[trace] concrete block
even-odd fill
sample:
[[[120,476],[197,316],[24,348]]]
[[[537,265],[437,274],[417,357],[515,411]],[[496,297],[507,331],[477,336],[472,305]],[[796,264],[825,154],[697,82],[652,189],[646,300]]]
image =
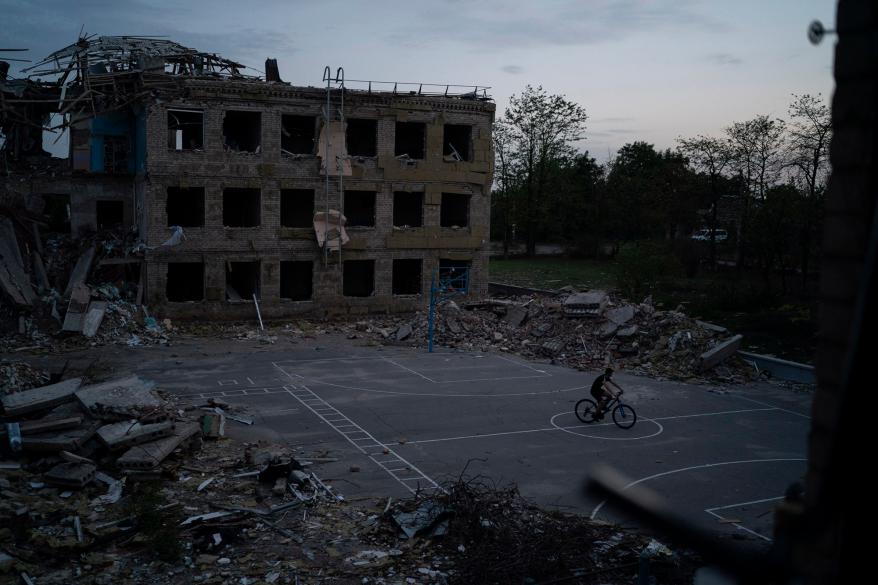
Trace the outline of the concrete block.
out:
[[[50,408],[71,400],[79,389],[82,382],[82,378],[73,378],[58,383],[13,394],[5,395],[0,398],[6,416],[16,416]]]
[[[199,432],[199,425],[194,422],[175,426],[174,432],[171,436],[133,447],[120,457],[116,462],[119,467],[125,469],[151,469],[157,466],[183,442]]]
[[[128,377],[85,387],[75,393],[76,398],[85,409],[97,415],[105,413],[117,413],[131,411],[137,411],[154,410],[164,403],[152,391],[154,383],[143,380],[135,375]]]
[[[98,437],[110,450],[118,450],[154,440],[171,435],[174,431],[174,423],[170,421],[148,424],[142,424],[134,420],[115,423],[103,426],[97,430]]]
[[[67,487],[81,488],[89,483],[94,479],[96,471],[95,465],[86,463],[65,462],[57,465],[44,474],[44,478],[47,483]]]

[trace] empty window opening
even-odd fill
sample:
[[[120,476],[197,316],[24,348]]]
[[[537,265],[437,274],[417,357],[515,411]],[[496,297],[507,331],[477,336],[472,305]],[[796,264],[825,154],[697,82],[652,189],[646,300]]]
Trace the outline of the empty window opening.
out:
[[[223,123],[223,132],[224,146],[227,150],[258,153],[261,147],[261,116],[260,112],[238,111],[226,111]]]
[[[465,194],[442,193],[440,216],[440,227],[466,227],[469,223],[469,208],[470,196]]]
[[[260,225],[260,202],[261,196],[259,188],[226,188],[223,192],[223,225],[229,227],[254,227]]]
[[[127,173],[129,169],[129,138],[122,136],[103,136],[103,168],[105,173]]]
[[[260,296],[260,264],[257,260],[250,262],[226,262],[226,296],[228,300],[236,301],[239,300],[252,300],[254,293],[258,299]]]
[[[188,263],[168,263],[167,268],[166,293],[167,301],[174,302],[202,301],[204,297],[204,267],[203,263],[186,262]]]
[[[395,134],[395,156],[401,156],[406,155],[413,159],[424,159],[425,147],[426,126],[424,123],[404,122],[397,122]]]
[[[393,216],[393,225],[397,227],[422,227],[423,223],[423,192],[403,192],[399,191],[394,193]]]
[[[344,214],[347,220],[346,226],[349,227],[361,226],[366,227],[375,227],[375,212],[376,193],[373,191],[346,191],[344,195]]]
[[[204,226],[205,207],[204,202],[205,196],[204,187],[185,188],[175,187],[168,187],[166,207],[168,226],[195,227],[200,227]]]
[[[313,226],[314,206],[314,190],[308,189],[286,189],[281,191],[281,225],[285,227],[308,228]]]
[[[457,160],[466,161],[471,161],[471,143],[472,127],[468,125],[445,124],[443,131],[443,155]]]
[[[468,287],[470,276],[471,261],[467,260],[439,259],[439,278],[451,287],[461,291],[468,291]]]
[[[287,154],[313,154],[315,141],[316,118],[313,116],[283,115],[281,129],[281,147],[283,152]]]
[[[422,259],[394,259],[392,267],[392,293],[395,295],[412,295],[421,293],[422,273]]]
[[[123,224],[124,210],[124,205],[123,201],[99,200],[96,203],[96,224],[98,230],[109,229],[117,226]]]
[[[365,119],[348,119],[347,124],[346,135],[347,151],[350,156],[362,156],[369,157],[376,156],[377,152],[377,121]]]
[[[353,297],[367,297],[372,295],[374,291],[374,260],[349,260],[344,261],[343,276],[343,295]]]
[[[280,261],[280,298],[289,299],[296,301],[310,300],[312,296],[313,262],[309,261]]]
[[[168,148],[175,150],[191,150],[203,148],[203,113],[199,111],[177,110],[168,110],[167,115],[168,139]]]
[[[49,225],[49,229],[54,232],[70,232],[71,228],[70,221],[70,194],[43,194],[44,208],[43,214],[48,218]]]

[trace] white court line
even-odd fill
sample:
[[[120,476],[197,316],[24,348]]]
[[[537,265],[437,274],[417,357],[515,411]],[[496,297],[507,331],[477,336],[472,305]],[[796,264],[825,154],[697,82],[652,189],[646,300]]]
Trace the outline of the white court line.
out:
[[[732,524],[737,528],[768,542],[772,542],[773,539],[767,537],[746,527],[739,522],[727,522],[732,519],[724,517],[722,515],[715,513],[715,511],[746,506],[749,505],[776,501],[785,499],[782,495],[781,497],[768,498],[718,507],[706,509],[704,511],[722,521]]]
[[[404,396],[449,398],[450,397],[504,397],[531,396],[553,394],[582,390],[589,386],[578,386],[556,390],[552,390],[531,392],[487,394],[482,393],[478,394],[410,392],[383,390],[351,386],[347,385],[315,380],[308,382],[312,385],[325,385],[343,389],[392,395]],[[492,381],[499,381],[511,378],[502,378],[500,379],[488,379]],[[526,378],[540,378],[545,376],[530,376]],[[462,380],[457,382],[466,382],[471,380]],[[451,382],[440,382],[443,383],[453,383]]]
[[[537,432],[564,430],[573,430],[587,428],[595,428],[603,426],[614,426],[616,423],[608,422],[595,425],[594,424],[584,427],[584,425],[570,426],[560,426],[493,433],[460,436],[412,441],[407,441],[406,444],[413,444],[439,442],[458,440],[490,437],[508,435],[532,433]],[[776,410],[772,408],[762,408],[758,409],[748,409],[686,415],[681,415],[664,417],[642,418],[643,421],[648,421],[669,420],[742,413]],[[574,414],[572,411],[570,412],[561,414]],[[593,437],[603,439],[606,437]]]
[[[795,415],[806,419],[810,419],[812,417],[797,412],[779,407],[750,398],[744,396],[736,395],[732,395],[741,399],[765,406],[771,407],[775,409]]]
[[[392,364],[402,369],[418,376],[432,383],[437,383],[436,381],[428,377],[421,374],[420,373],[409,368],[401,365],[389,358],[381,356],[383,360]]]
[[[549,377],[553,375],[543,370],[537,369],[523,362],[518,361],[499,354],[491,354],[492,356],[514,364],[520,366],[527,368],[545,375]]]
[[[286,392],[318,417],[344,438],[358,450],[366,456],[411,493],[417,493],[421,488],[421,481],[425,482],[427,489],[434,489],[444,491],[436,482],[412,463],[402,457],[391,448],[377,441],[373,436],[336,409],[346,424],[342,425],[336,425],[336,420],[329,420],[306,402],[305,397],[312,397],[308,401],[320,400],[326,407],[333,408],[305,385],[301,385],[294,390],[288,388]],[[417,476],[410,478],[400,478],[390,471],[383,461],[387,461],[389,457],[396,457],[392,462],[395,466],[401,463]],[[373,453],[367,450],[382,447],[382,453]],[[413,487],[404,482],[418,480],[418,485]],[[350,427],[357,429],[352,431],[344,431],[341,427]],[[275,363],[271,363],[278,369],[283,372],[282,368]],[[364,441],[371,441],[368,445],[358,444]],[[351,435],[365,435],[367,436],[355,438]]]
[[[622,488],[623,491],[641,483],[669,475],[694,470],[740,464],[779,462],[807,462],[806,458],[777,458],[775,459],[760,459],[733,461],[707,464],[692,466],[664,472],[656,474],[631,482]],[[595,508],[589,518],[594,520],[602,507],[606,504],[606,500],[602,500]]]

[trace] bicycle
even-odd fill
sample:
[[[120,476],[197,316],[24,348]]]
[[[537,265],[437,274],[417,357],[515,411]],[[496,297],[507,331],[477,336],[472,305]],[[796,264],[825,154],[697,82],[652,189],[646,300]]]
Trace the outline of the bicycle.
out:
[[[620,398],[623,393],[621,390],[605,407],[604,412],[612,412],[613,422],[619,427],[623,429],[629,429],[634,425],[637,419],[636,411],[629,405],[621,402]],[[589,424],[596,421],[595,415],[597,411],[597,404],[593,399],[586,398],[578,401],[575,406],[575,412],[576,416],[581,422]]]

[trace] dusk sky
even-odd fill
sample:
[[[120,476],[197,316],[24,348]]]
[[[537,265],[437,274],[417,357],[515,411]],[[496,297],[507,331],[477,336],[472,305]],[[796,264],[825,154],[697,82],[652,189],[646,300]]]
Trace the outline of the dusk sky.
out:
[[[730,123],[762,114],[785,116],[791,93],[821,93],[828,101],[832,91],[832,35],[816,48],[806,38],[806,27],[815,18],[834,28],[834,0],[600,0],[520,2],[497,0],[370,1],[312,0],[207,1],[127,0],[0,0],[4,23],[0,46],[28,48],[31,52],[5,55],[36,60],[75,41],[82,27],[88,34],[161,36],[205,52],[214,52],[255,68],[247,73],[260,74],[266,57],[278,58],[282,78],[297,85],[320,85],[324,66],[344,68],[347,79],[406,81],[490,86],[500,116],[511,94],[519,93],[526,84],[541,85],[550,93],[560,93],[583,106],[589,115],[585,141],[580,145],[601,161],[628,141],[645,140],[660,148],[675,147],[675,137],[719,133]]]

